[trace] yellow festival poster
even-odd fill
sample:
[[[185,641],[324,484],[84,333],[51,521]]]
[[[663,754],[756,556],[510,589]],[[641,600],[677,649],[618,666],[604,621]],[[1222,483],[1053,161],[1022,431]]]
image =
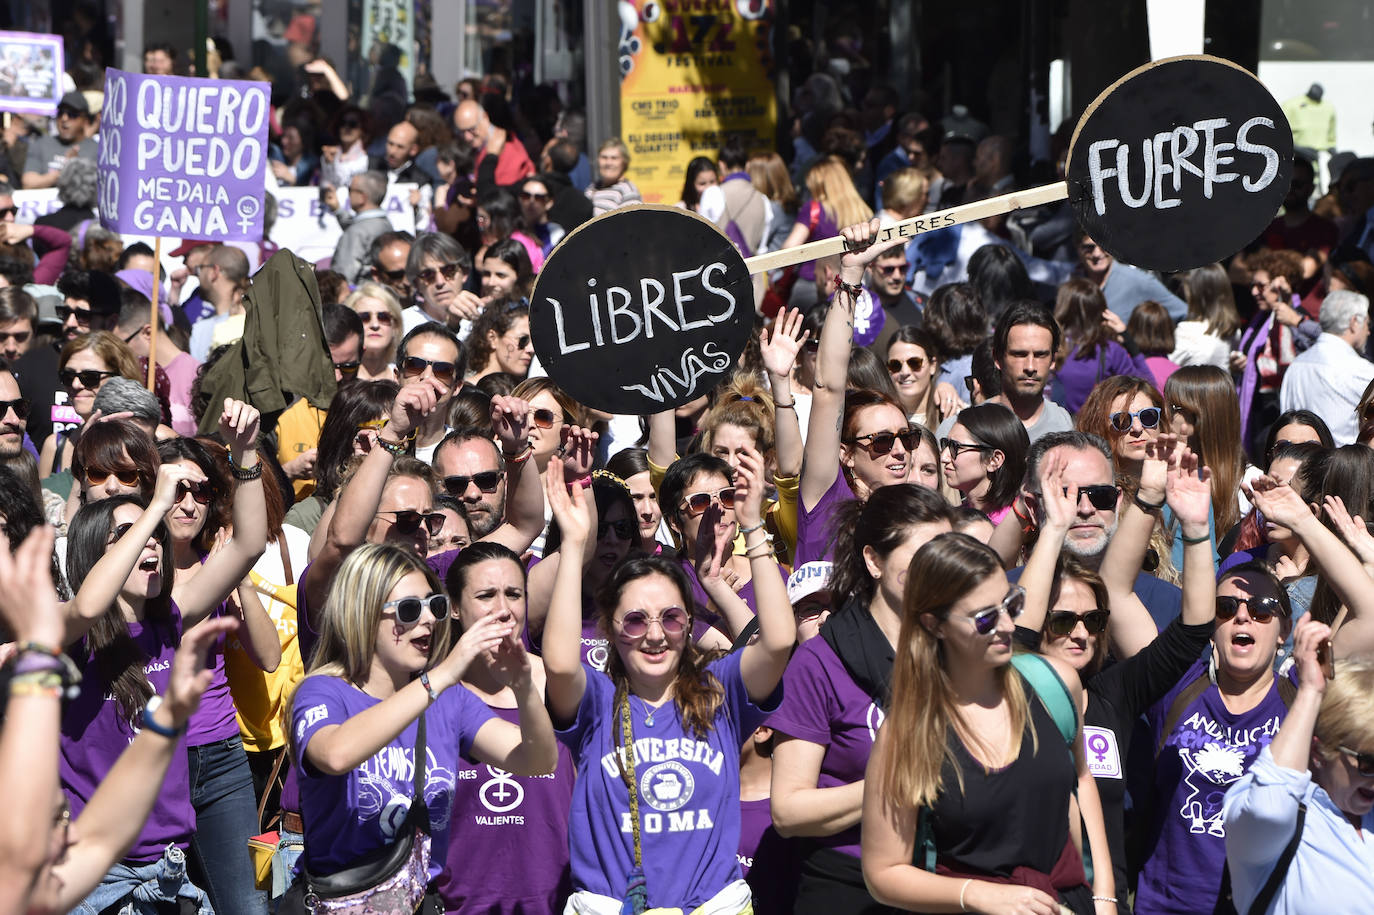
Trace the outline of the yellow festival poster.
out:
[[[686,166],[694,156],[706,156],[714,162],[724,138],[733,132],[743,136],[751,150],[765,151],[775,147],[776,106],[773,57],[771,47],[775,0],[618,0],[621,24],[619,47],[622,137],[630,151],[629,176],[647,202],[672,205],[680,200]]]

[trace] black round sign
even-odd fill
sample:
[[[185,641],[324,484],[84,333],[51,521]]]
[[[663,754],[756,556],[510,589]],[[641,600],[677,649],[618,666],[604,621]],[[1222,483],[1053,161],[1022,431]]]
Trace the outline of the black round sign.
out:
[[[540,273],[532,297],[530,326],[535,352],[551,378],[580,403],[612,413],[639,415],[673,408],[701,396],[731,374],[751,332],[755,312],[751,277],[738,250],[712,223],[688,211],[665,206],[642,205],[609,212],[582,225],[561,242]]]
[[[1293,154],[1291,127],[1271,93],[1250,73],[1230,62],[1206,56],[1168,58],[1136,69],[1102,93],[1080,119],[1071,144],[1068,163],[1069,196],[1080,224],[1100,246],[1122,262],[1163,271],[1189,269],[1225,259],[1254,240],[1276,215],[1290,184]]]

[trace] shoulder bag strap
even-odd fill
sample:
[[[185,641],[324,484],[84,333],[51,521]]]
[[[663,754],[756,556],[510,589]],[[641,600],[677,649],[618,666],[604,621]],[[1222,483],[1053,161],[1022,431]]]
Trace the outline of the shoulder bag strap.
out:
[[[278,542],[281,561],[286,577],[286,584],[289,586],[295,584],[289,550],[287,546],[284,530],[278,537]]]
[[[272,787],[277,781],[287,754],[287,746],[283,745],[279,750],[257,810],[257,821],[260,833],[266,832],[270,824],[263,823],[267,804],[272,792]],[[273,823],[280,819],[280,813],[273,817]]]
[[[1267,911],[1283,882],[1299,847],[1304,826],[1307,809],[1305,802],[1300,802],[1294,830],[1288,842],[1276,863],[1272,872],[1249,909],[1249,915],[1262,915]]]
[[[1030,685],[1038,700],[1051,716],[1065,743],[1071,747],[1078,732],[1078,715],[1067,687],[1049,662],[1039,655],[1032,653],[1021,653],[1013,655],[1012,664]]]
[[[415,827],[429,835],[431,826],[424,798],[424,790],[426,775],[427,753],[425,712],[421,711],[417,725],[417,735],[414,750],[414,764],[413,787],[409,815]]]

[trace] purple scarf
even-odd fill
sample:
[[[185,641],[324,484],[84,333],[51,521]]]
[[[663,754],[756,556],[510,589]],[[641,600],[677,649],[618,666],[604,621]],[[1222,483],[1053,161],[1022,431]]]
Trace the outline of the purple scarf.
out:
[[[1259,374],[1256,358],[1267,340],[1272,329],[1275,318],[1273,311],[1269,313],[1256,332],[1253,325],[1247,334],[1254,333],[1254,337],[1243,337],[1240,346],[1247,359],[1242,376],[1239,394],[1239,400],[1241,424],[1241,442],[1248,441],[1248,426],[1253,398],[1259,382]]]

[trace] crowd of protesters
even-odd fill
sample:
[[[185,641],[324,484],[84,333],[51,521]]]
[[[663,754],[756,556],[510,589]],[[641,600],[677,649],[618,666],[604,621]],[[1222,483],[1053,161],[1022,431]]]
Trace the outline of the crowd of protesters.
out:
[[[884,224],[1024,186],[1016,144],[961,112],[940,120],[900,110],[896,92],[813,73],[799,92],[789,147],[762,153],[738,136],[683,164],[680,206],[711,220],[746,256],[844,233],[849,252],[757,278],[755,330],[731,377],[703,398],[652,416],[608,415],[572,399],[537,363],[529,301],[541,266],[581,222],[641,200],[620,139],[587,149],[584,117],[495,77],[391,107],[360,106],[326,61],[305,62],[302,93],[274,108],[272,183],[317,185],[343,231],[333,256],[313,266],[271,246],[187,239],[163,266],[93,221],[96,93],[70,91],[48,131],[5,138],[11,182],[0,189],[0,634],[4,692],[0,740],[0,912],[760,912],[1207,913],[1365,911],[1374,883],[1374,362],[1370,362],[1374,158],[1346,162],[1321,198],[1304,158],[1275,222],[1228,261],[1164,277],[1124,264],[1076,228],[1067,204],[874,244]],[[56,187],[63,207],[31,226],[17,223],[13,188]],[[418,233],[394,231],[379,204],[392,183],[410,183]]]

